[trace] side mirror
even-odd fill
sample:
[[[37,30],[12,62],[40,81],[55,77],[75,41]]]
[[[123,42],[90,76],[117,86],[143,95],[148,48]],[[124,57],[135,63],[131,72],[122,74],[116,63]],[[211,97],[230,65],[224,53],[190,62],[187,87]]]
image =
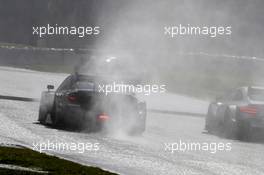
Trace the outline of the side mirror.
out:
[[[54,85],[47,85],[48,92],[49,91],[54,89]]]

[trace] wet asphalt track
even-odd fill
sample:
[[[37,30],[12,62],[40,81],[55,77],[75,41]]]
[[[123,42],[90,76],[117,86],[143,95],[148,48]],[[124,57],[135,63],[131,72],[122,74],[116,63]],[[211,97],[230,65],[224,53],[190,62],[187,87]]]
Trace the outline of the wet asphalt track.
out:
[[[207,175],[215,174],[219,175],[228,174],[234,175],[247,174],[264,174],[264,143],[250,143],[233,140],[230,140],[207,134],[203,132],[204,124],[204,119],[199,117],[158,113],[153,112],[148,114],[147,123],[147,131],[141,136],[128,136],[118,132],[113,134],[80,132],[72,131],[60,130],[43,126],[36,123],[38,112],[38,102],[28,102],[5,100],[0,100],[0,141],[3,143],[10,143],[19,144],[33,148],[33,143],[40,143],[49,141],[55,143],[99,143],[99,151],[87,151],[83,153],[78,153],[78,151],[62,151],[56,150],[48,152],[56,155],[79,162],[83,164],[98,166],[105,169],[122,174],[155,174],[159,175],[192,174],[209,174]],[[32,97],[37,97],[38,93],[42,90],[40,87],[45,87],[46,82],[61,81],[66,75],[46,74],[40,74],[35,72],[15,70],[6,68],[1,70],[0,79],[6,83],[0,86],[1,95],[11,95],[28,96],[29,91]],[[214,154],[209,151],[176,151],[173,153],[166,151],[165,143],[175,143],[180,141],[184,142],[205,143],[231,143],[232,151],[218,151]],[[23,80],[23,76],[27,76],[29,79]],[[9,78],[5,76],[9,72]],[[9,80],[11,76],[14,80]],[[29,89],[33,86],[34,90]]]

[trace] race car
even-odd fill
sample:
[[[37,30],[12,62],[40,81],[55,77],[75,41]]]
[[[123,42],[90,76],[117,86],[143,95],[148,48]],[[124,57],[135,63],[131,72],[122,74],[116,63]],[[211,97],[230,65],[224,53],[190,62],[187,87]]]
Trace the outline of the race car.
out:
[[[114,130],[119,129],[130,134],[142,134],[145,130],[147,112],[146,111],[146,103],[140,100],[134,92],[114,92],[106,94],[102,89],[103,86],[118,82],[126,83],[127,80],[130,84],[133,80],[111,76],[102,73],[103,69],[100,74],[101,75],[89,72],[89,74],[81,73],[75,73],[67,77],[55,91],[53,91],[54,87],[53,85],[47,85],[48,90],[43,92],[41,96],[39,111],[39,117],[38,119],[41,124],[47,124],[55,126],[68,126],[85,129],[92,132],[95,131],[99,131],[103,129],[109,129]]]
[[[253,139],[255,135],[261,133],[264,128],[264,87],[254,87],[241,87],[231,91],[224,95],[220,97],[216,98],[216,100],[209,105],[208,112],[206,116],[205,129],[210,133],[214,133],[218,132],[223,133],[225,137],[230,138],[234,138],[244,140],[249,140]]]

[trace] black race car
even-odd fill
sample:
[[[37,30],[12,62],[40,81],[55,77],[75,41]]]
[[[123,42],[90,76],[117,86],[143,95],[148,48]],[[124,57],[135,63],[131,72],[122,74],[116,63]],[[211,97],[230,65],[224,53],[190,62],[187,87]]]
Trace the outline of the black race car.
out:
[[[224,136],[230,138],[236,138],[244,140],[250,140],[257,134],[264,130],[264,87],[241,87],[230,92],[218,98],[213,102],[209,106],[208,112],[206,117],[206,121],[205,128],[209,132],[214,133],[219,132],[224,133]]]
[[[126,79],[118,77],[103,75],[93,74],[90,72],[89,74],[79,73],[72,74],[65,79],[55,92],[51,90],[55,87],[51,85],[47,86],[48,90],[42,93],[39,111],[39,122],[43,124],[50,124],[54,126],[72,126],[80,128],[84,128],[90,131],[98,131],[102,129],[119,129],[132,134],[139,134],[145,131],[146,115],[146,103],[138,99],[135,93],[126,92],[128,93],[116,92],[107,94],[100,90],[100,86],[101,86],[115,82],[120,82],[125,83],[125,80],[131,84],[131,79]]]

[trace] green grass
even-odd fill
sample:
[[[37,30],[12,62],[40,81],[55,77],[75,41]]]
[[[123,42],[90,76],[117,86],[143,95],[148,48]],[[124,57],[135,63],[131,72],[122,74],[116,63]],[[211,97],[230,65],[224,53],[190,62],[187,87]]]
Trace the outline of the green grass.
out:
[[[45,154],[36,152],[29,149],[20,148],[0,147],[0,164],[8,164],[20,166],[28,168],[36,169],[49,172],[49,174],[60,175],[72,175],[76,174],[81,175],[111,175],[114,174],[95,167],[89,167],[78,164],[70,161],[64,160],[54,156],[50,156]],[[40,174],[38,173],[30,172],[0,168],[0,173],[1,175],[14,174],[30,174],[28,175],[35,174]]]

